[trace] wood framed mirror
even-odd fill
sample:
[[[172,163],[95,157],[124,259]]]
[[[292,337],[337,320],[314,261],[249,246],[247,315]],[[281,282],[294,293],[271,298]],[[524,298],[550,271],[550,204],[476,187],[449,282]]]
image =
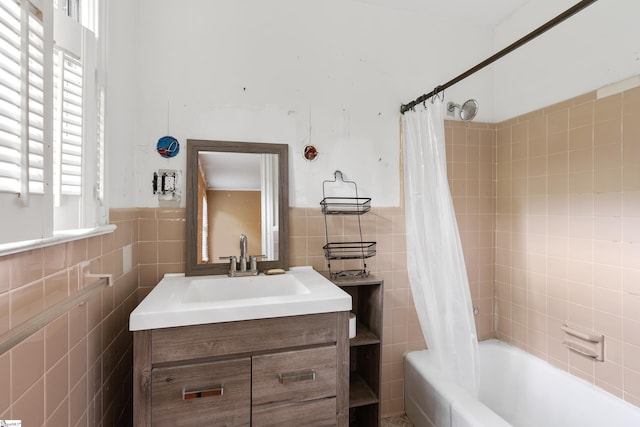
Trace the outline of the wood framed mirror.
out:
[[[246,235],[248,242],[248,255],[264,255],[258,262],[258,271],[274,268],[289,269],[288,230],[288,146],[284,144],[204,140],[188,139],[187,143],[186,204],[186,256],[185,275],[190,276],[228,274],[230,262],[219,257],[240,256],[240,234]]]

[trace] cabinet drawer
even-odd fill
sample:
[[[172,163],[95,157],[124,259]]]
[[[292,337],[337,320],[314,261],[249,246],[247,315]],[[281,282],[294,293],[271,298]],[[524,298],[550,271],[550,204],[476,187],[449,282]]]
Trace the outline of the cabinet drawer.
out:
[[[152,410],[151,417],[153,426],[193,426],[208,425],[231,426],[250,426],[251,384],[251,358],[240,359],[152,369]]]
[[[232,322],[159,329],[152,330],[152,364],[159,363],[233,354],[257,352],[290,347],[335,343],[337,334],[337,313],[323,313],[310,315]]]
[[[336,398],[329,398],[305,402],[282,404],[261,405],[253,408],[252,415],[252,427],[267,427],[271,426],[276,427],[286,426],[307,427],[334,426],[337,424],[336,411]]]
[[[255,356],[253,357],[252,378],[252,405],[259,405],[277,402],[301,402],[316,399],[336,396],[336,346],[331,346]]]

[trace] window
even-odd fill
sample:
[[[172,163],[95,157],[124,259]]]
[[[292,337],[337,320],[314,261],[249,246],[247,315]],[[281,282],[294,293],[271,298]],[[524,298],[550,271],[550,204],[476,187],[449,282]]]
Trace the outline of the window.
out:
[[[82,185],[82,147],[83,143],[82,124],[82,92],[83,88],[82,69],[82,64],[58,48],[54,48],[54,175],[54,196],[56,200],[56,206],[60,205],[60,200],[61,195],[80,196]]]
[[[104,42],[97,34],[101,17],[98,12],[104,5],[97,0],[55,0],[53,5],[47,0],[0,0],[0,220],[11,225],[0,232],[0,244],[53,237],[57,233],[105,224],[107,215],[103,200],[104,158],[104,69],[104,61],[98,61],[104,54]]]

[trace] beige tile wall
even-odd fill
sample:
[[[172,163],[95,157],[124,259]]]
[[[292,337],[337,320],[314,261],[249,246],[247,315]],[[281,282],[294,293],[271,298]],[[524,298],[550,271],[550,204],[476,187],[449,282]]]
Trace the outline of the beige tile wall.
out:
[[[640,87],[597,100],[596,91],[499,124],[497,130],[496,299],[497,332],[498,336],[636,405],[640,404]],[[605,334],[605,363],[595,362],[569,351],[561,344],[564,337],[559,325],[567,322]]]
[[[138,208],[139,237],[139,289],[141,301],[167,273],[185,273],[185,259],[186,209],[148,208]]]
[[[473,305],[480,310],[476,318],[476,326],[479,339],[485,339],[494,337],[494,306],[495,221],[496,187],[496,134],[495,125],[471,122],[445,121],[445,136],[447,152],[447,166],[450,187],[464,253]]]
[[[137,215],[135,210],[111,210],[112,222],[119,227],[114,233],[8,256],[0,257],[0,335],[25,322],[77,291],[81,264],[89,260],[92,272],[114,274],[114,285],[96,294],[83,304],[74,308],[4,354],[0,355],[0,419],[21,419],[27,426],[67,426],[130,425],[132,409],[131,390],[132,341],[128,329],[128,315],[137,303],[138,272],[137,265]],[[133,255],[131,260],[132,270],[123,272],[123,249],[129,246]]]
[[[449,176],[467,267],[474,306],[480,309],[476,324],[481,339],[493,337],[493,296],[495,196],[495,126],[479,123],[447,122],[445,129]],[[415,311],[409,287],[406,263],[406,241],[404,209],[399,208],[374,208],[361,218],[364,241],[377,241],[375,256],[367,260],[367,269],[374,275],[384,280],[384,306],[382,394],[382,417],[404,413],[403,380],[403,356],[406,351],[425,348],[425,344]],[[311,265],[318,271],[328,271],[322,248],[326,242],[324,218],[319,208],[290,208],[291,265]],[[328,216],[329,241],[350,241],[359,238],[353,217]],[[333,271],[360,267],[360,264],[342,264],[334,261],[331,266]]]

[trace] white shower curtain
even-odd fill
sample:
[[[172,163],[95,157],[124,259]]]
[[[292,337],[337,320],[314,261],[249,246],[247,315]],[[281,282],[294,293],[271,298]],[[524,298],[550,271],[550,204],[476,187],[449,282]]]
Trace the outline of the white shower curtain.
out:
[[[436,99],[418,110],[405,112],[402,122],[407,250],[408,273],[412,292],[418,316],[429,350],[435,353],[444,373],[471,393],[477,396],[479,361],[477,339],[467,274],[454,210],[447,178],[444,132],[444,103]]]

